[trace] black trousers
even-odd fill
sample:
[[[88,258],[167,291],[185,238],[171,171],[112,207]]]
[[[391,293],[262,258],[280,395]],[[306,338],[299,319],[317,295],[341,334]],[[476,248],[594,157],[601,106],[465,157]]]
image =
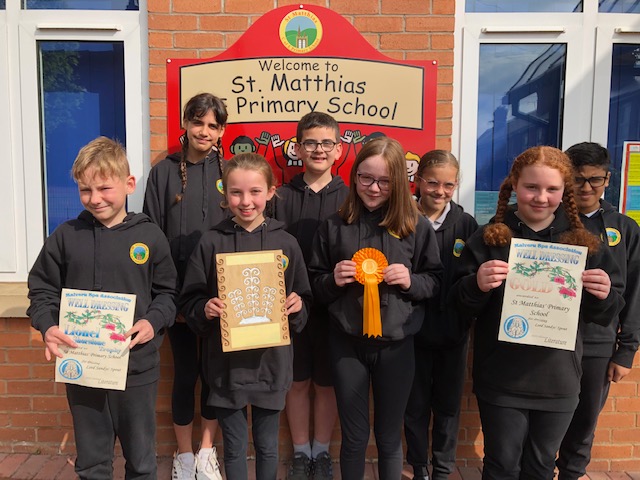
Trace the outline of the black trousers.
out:
[[[459,425],[459,415],[468,347],[468,339],[458,345],[444,348],[433,348],[415,347],[415,361],[416,369],[412,388],[404,418],[404,426],[407,448],[407,461],[418,474],[426,475],[429,461],[429,425],[433,416],[431,451],[432,451],[432,480],[444,480],[454,471]]]
[[[554,474],[556,453],[572,418],[573,412],[554,412],[496,406],[478,399],[479,408],[484,440],[483,480],[553,480]]]
[[[201,391],[200,406],[201,416],[210,420],[216,418],[213,407],[206,405],[209,393],[209,388],[201,373],[202,369],[200,353],[203,341],[190,329],[186,323],[176,323],[167,330],[171,346],[174,363],[174,378],[172,390],[172,413],[173,423],[184,426],[189,424],[194,420],[195,410],[195,389],[198,378],[201,377]]]
[[[373,398],[374,423],[373,427],[378,453],[378,471],[380,480],[398,480],[401,476],[403,462],[402,441],[402,427],[403,417],[412,383],[414,371],[414,357],[413,338],[409,337],[399,341],[391,342],[368,341],[347,335],[334,329],[331,333],[329,342],[338,410],[342,433],[342,440],[340,454],[340,467],[343,480],[362,480],[364,473],[366,451],[370,434],[369,409],[369,395],[371,389]]]
[[[598,418],[607,398],[610,384],[607,379],[607,371],[610,359],[605,357],[583,357],[582,362],[583,374],[581,380],[581,390],[579,403],[567,432],[560,447],[559,456],[556,463],[559,471],[559,480],[576,480],[586,473],[586,469],[591,459],[591,450]]]
[[[111,480],[113,476],[114,445],[116,437],[120,440],[125,460],[125,479],[157,480],[156,443],[156,420],[155,409],[157,393],[157,381],[151,384],[135,387],[127,387],[125,391],[106,390],[70,384],[66,384],[67,396],[73,420],[77,455],[75,470],[81,480]]]

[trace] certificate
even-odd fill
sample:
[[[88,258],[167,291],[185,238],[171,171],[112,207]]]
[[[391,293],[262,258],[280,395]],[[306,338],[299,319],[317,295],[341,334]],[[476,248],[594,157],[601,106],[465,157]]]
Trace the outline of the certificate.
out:
[[[64,354],[63,358],[56,358],[55,381],[111,390],[125,390],[129,358],[129,348],[130,338],[125,338],[125,334],[133,325],[136,297],[130,294],[64,289],[61,296],[59,326],[60,330],[70,336],[78,345],[77,349],[61,345],[60,349]]]
[[[284,271],[288,265],[288,259],[281,250],[262,251],[220,254],[216,254],[216,264],[218,283],[218,296],[225,305],[220,320],[222,348],[223,352],[254,349],[286,345],[290,344],[289,324],[285,306],[286,295]]]
[[[539,346],[574,351],[575,347],[582,292],[582,273],[585,269],[587,254],[587,247],[534,241],[514,238],[511,243],[508,262],[509,270],[506,280],[498,340],[507,342]]]

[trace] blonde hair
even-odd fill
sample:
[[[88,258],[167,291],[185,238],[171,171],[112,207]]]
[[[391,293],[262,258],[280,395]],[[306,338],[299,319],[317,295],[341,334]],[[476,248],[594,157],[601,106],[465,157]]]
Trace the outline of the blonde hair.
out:
[[[233,156],[227,163],[223,172],[222,177],[225,199],[222,203],[223,208],[227,208],[228,204],[226,200],[226,195],[227,181],[230,173],[236,170],[247,170],[256,171],[264,177],[269,190],[276,185],[276,180],[271,166],[263,156],[259,154],[246,152]]]
[[[596,236],[587,231],[584,227],[579,217],[579,211],[574,199],[574,172],[571,162],[566,154],[557,148],[546,146],[536,146],[526,150],[515,159],[510,172],[501,185],[494,223],[486,225],[483,236],[486,245],[503,247],[509,245],[512,237],[512,231],[504,222],[509,200],[514,186],[517,183],[524,168],[533,165],[545,166],[557,170],[562,176],[564,183],[564,191],[561,205],[565,210],[571,224],[571,229],[560,236],[560,243],[587,246],[590,254],[596,253],[601,243]]]
[[[359,165],[372,156],[381,156],[386,164],[390,182],[389,197],[385,206],[386,211],[383,219],[379,226],[387,228],[390,232],[403,238],[415,232],[416,226],[419,216],[418,210],[411,193],[407,173],[404,149],[398,141],[389,137],[383,136],[367,142],[358,154],[353,164],[350,174],[350,186],[348,196],[339,211],[340,217],[350,225],[358,220],[363,210],[364,206],[357,192],[357,175]]]
[[[460,171],[459,163],[456,157],[451,152],[444,150],[436,149],[428,152],[423,155],[420,160],[418,169],[416,173],[417,176],[421,176],[426,169],[431,168],[449,165],[455,168],[457,172],[456,175],[456,181],[459,181]]]
[[[71,171],[71,175],[76,183],[81,179],[89,168],[94,168],[94,173],[104,177],[118,177],[125,180],[130,174],[130,169],[124,146],[119,141],[102,136],[93,140],[81,148],[73,164]]]

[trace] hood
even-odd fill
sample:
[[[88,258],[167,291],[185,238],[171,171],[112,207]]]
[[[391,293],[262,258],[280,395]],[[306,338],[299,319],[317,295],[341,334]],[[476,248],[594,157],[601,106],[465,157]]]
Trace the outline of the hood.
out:
[[[325,195],[330,194],[341,189],[345,185],[343,179],[339,176],[333,176],[331,181],[321,190],[316,194]],[[304,179],[304,173],[299,173],[293,177],[289,183],[289,185],[297,190],[301,191],[305,191],[308,186]]]
[[[144,213],[127,213],[123,222],[108,229],[110,230],[126,230],[140,223],[152,222],[150,218]],[[107,229],[103,224],[96,220],[90,212],[84,209],[79,215],[77,219],[87,224],[94,229],[98,229],[100,228]]]
[[[441,231],[446,230],[455,226],[457,222],[464,212],[463,207],[459,205],[452,201],[450,203],[450,210],[441,226],[437,229]]]
[[[518,237],[544,241],[557,242],[559,235],[571,229],[571,224],[562,203],[554,213],[555,217],[551,224],[546,228],[536,232],[529,228],[516,214],[517,208],[517,204],[509,205],[505,217],[504,223],[513,231],[514,237]],[[491,219],[490,223],[495,223],[495,217]]]

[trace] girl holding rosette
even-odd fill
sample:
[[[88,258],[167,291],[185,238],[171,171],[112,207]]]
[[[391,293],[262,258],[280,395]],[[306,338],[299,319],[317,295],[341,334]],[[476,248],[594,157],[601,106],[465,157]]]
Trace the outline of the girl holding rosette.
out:
[[[413,335],[419,331],[425,314],[425,300],[437,294],[442,270],[434,231],[418,210],[411,194],[406,172],[405,153],[399,142],[387,137],[381,137],[367,143],[357,156],[350,174],[350,191],[347,199],[339,211],[324,222],[316,234],[309,270],[311,275],[315,301],[328,305],[331,323],[329,346],[342,432],[340,463],[342,478],[346,480],[361,480],[364,475],[365,457],[369,436],[369,390],[373,391],[374,413],[374,433],[378,450],[379,478],[397,480],[401,476],[403,457],[401,437],[403,416],[412,383],[414,371]]]
[[[495,218],[468,239],[454,275],[457,280],[450,290],[450,299],[462,315],[475,316],[473,377],[484,437],[484,458],[483,479],[553,479],[556,453],[578,402],[580,387],[582,343],[579,331],[574,351],[547,347],[503,342],[498,339],[510,243],[515,237],[548,242],[587,246],[589,251],[586,268],[582,275],[583,292],[580,308],[580,322],[594,322],[605,325],[618,314],[624,303],[620,294],[622,284],[617,266],[607,249],[601,248],[599,239],[587,231],[581,223],[574,197],[574,174],[570,161],[563,152],[553,147],[541,146],[528,149],[515,159],[509,175],[502,183]],[[517,204],[507,204],[514,191]]]

